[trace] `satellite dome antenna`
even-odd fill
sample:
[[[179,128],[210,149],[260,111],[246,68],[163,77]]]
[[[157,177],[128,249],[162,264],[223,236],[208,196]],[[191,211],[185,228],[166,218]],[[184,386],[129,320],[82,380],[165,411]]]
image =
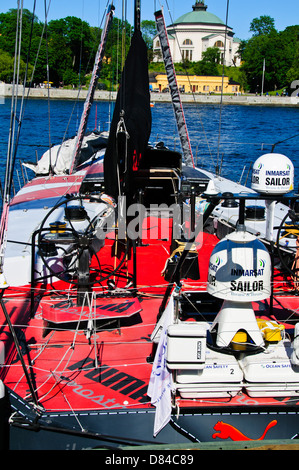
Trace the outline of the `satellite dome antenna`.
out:
[[[283,195],[293,190],[294,186],[294,168],[293,164],[289,158],[282,154],[276,153],[269,153],[263,155],[257,159],[253,165],[251,187],[253,189],[262,195],[273,196],[273,197]],[[273,241],[274,218],[276,202],[275,200],[268,199],[265,201],[266,209],[266,239],[269,241]]]
[[[225,300],[211,327],[211,332],[217,325],[217,332],[216,345],[222,347],[227,347],[234,339],[236,334],[241,331],[246,333],[246,342],[253,344],[258,347],[263,346],[264,342],[261,332],[258,326],[252,305],[252,301],[260,301],[270,297],[271,293],[271,262],[269,253],[264,244],[254,236],[245,231],[244,227],[223,238],[215,247],[210,258],[207,290],[212,296]]]

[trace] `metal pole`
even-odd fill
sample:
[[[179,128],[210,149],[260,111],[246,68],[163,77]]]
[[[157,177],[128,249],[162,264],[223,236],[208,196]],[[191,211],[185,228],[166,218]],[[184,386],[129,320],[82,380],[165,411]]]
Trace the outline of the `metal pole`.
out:
[[[265,57],[263,63],[263,68],[262,83],[262,89],[261,96],[263,96],[264,87],[264,83],[265,69]]]
[[[135,4],[134,19],[134,31],[140,31],[141,21],[141,0],[135,0]]]
[[[24,359],[22,354],[18,340],[9,315],[7,311],[4,303],[3,300],[4,289],[2,289],[0,300],[0,304],[6,319],[11,335],[12,335],[15,346],[20,359],[25,376],[34,402],[38,407],[38,402],[37,397],[30,378]]]

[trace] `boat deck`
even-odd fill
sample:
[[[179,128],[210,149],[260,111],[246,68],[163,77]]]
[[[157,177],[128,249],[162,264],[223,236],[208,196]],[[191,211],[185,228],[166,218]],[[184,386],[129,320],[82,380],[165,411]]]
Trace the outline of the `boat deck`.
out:
[[[144,220],[141,241],[136,247],[136,267],[132,248],[126,255],[123,243],[116,240],[114,232],[107,233],[105,244],[91,260],[93,281],[105,273],[115,282],[116,289],[107,286],[107,281],[94,283],[92,302],[81,307],[76,306],[76,287],[60,280],[50,285],[35,283],[33,309],[30,286],[11,286],[5,290],[3,301],[17,337],[22,358],[18,354],[4,313],[0,308],[0,359],[3,364],[0,370],[0,376],[9,391],[13,411],[13,432],[21,432],[13,440],[18,443],[23,429],[38,425],[40,429],[54,426],[77,433],[79,441],[83,429],[88,429],[93,441],[98,435],[127,436],[126,428],[130,428],[129,436],[133,443],[193,442],[197,439],[204,441],[220,437],[221,427],[219,416],[231,416],[224,421],[241,430],[245,415],[249,417],[247,434],[252,434],[252,418],[256,424],[257,435],[272,429],[270,436],[289,438],[297,434],[296,419],[299,401],[298,396],[272,397],[250,397],[243,387],[236,395],[221,397],[206,396],[194,399],[177,392],[173,402],[173,422],[177,428],[167,425],[155,439],[153,433],[156,409],[147,393],[157,346],[151,340],[168,282],[162,273],[173,250],[169,217],[151,215]],[[289,284],[277,275],[273,307],[266,301],[255,303],[254,308],[257,316],[283,323],[286,333],[292,335],[298,312],[297,296],[289,295]],[[183,278],[181,288],[187,299],[189,292],[206,296],[209,260],[218,238],[210,233],[200,233],[195,241],[198,255],[199,279]],[[186,322],[202,320],[202,312],[190,304],[191,317],[185,317]],[[132,281],[134,269],[136,274],[136,289],[126,286],[128,279]],[[208,311],[206,321],[212,322],[218,311],[219,303],[216,311]],[[242,440],[243,436],[232,430],[233,440]],[[19,446],[31,447],[28,438]],[[295,417],[294,426],[290,427],[289,417]],[[42,446],[47,449],[47,431]],[[60,437],[52,446],[60,446]],[[61,440],[62,448],[70,444]],[[110,275],[118,265],[117,273]],[[181,428],[189,429],[187,434],[183,432]],[[29,377],[24,373],[24,363]],[[99,274],[99,259],[102,270]],[[129,442],[121,438],[120,443]],[[126,260],[120,267],[125,254]],[[99,440],[104,444],[106,437]]]
[[[31,318],[31,303],[28,289],[7,289],[4,298],[5,305],[16,332],[24,360],[29,370],[39,404],[48,411],[77,410],[105,409],[139,407],[144,408],[151,407],[150,399],[147,395],[147,388],[152,369],[154,347],[150,338],[156,324],[159,309],[167,283],[161,274],[170,253],[169,240],[161,240],[151,241],[144,237],[141,246],[137,247],[138,264],[137,269],[138,296],[134,296],[124,291],[112,291],[110,296],[101,299],[101,287],[98,288],[97,309],[84,308],[78,314],[78,308],[72,308],[71,302],[75,295],[70,291],[60,291],[62,283],[58,283],[57,290],[37,290],[35,297],[36,306],[33,318]],[[0,339],[5,347],[5,363],[1,371],[1,376],[8,388],[12,390],[24,399],[30,400],[30,394],[20,359],[16,353],[8,326],[1,311],[1,326]],[[215,236],[203,233],[198,250],[200,261],[200,278],[197,282],[187,279],[183,281],[183,290],[205,291],[208,261],[211,252],[217,240]],[[271,318],[283,322],[287,330],[293,328],[293,315],[297,313],[297,298],[286,296],[283,292],[275,296]],[[238,395],[229,399],[208,399],[192,400],[177,398],[180,407],[241,406],[249,398],[245,395]],[[293,399],[278,400],[273,397],[250,399],[250,404],[265,405],[294,403]],[[115,247],[115,240],[110,238],[101,252],[101,258],[103,265],[110,263],[108,259]],[[258,316],[269,320],[268,304],[255,304]],[[132,259],[129,257],[126,269],[131,270]],[[96,333],[94,334],[92,321],[97,321]],[[149,225],[153,228],[153,219]]]

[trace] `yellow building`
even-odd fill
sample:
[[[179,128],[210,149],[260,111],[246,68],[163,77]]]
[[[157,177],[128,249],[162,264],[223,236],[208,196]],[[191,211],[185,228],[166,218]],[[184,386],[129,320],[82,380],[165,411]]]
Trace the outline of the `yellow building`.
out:
[[[219,94],[223,91],[223,93],[226,94],[233,94],[240,93],[240,84],[236,82],[230,82],[227,76],[224,77],[223,82],[223,90],[222,90],[222,76],[194,76],[178,75],[176,76],[179,88],[186,93],[195,93],[208,94],[212,93]],[[155,76],[156,84],[153,83],[153,88],[159,89],[161,92],[168,88],[168,80],[166,74],[159,74]]]

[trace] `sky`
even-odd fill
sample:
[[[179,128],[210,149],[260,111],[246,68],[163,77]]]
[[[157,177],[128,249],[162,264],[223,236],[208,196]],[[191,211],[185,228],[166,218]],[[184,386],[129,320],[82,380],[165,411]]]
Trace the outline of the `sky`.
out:
[[[252,19],[257,18],[263,15],[268,15],[274,19],[276,29],[281,32],[288,26],[299,24],[299,0],[248,0],[206,0],[205,2],[208,7],[208,11],[216,15],[225,22],[227,7],[227,1],[229,1],[228,25],[233,28],[236,37],[243,39],[248,39],[252,35],[249,30]],[[46,0],[48,6],[50,1],[50,7],[48,16],[48,20],[63,18],[67,16],[75,16],[81,18],[90,24],[90,26],[101,26],[101,23],[107,0]],[[195,0],[141,0],[141,20],[154,20],[153,11],[163,9],[164,13],[165,21],[167,25],[182,15],[191,11]],[[0,13],[6,12],[11,8],[17,8],[17,0],[0,0]],[[36,0],[36,14],[40,21],[45,21],[44,4],[44,0]],[[115,14],[118,18],[122,18],[122,5],[125,0],[114,0],[114,4],[116,8]],[[133,25],[133,7],[134,1],[128,0],[127,15],[127,20]],[[23,7],[32,11],[34,2],[33,0],[23,0]]]

